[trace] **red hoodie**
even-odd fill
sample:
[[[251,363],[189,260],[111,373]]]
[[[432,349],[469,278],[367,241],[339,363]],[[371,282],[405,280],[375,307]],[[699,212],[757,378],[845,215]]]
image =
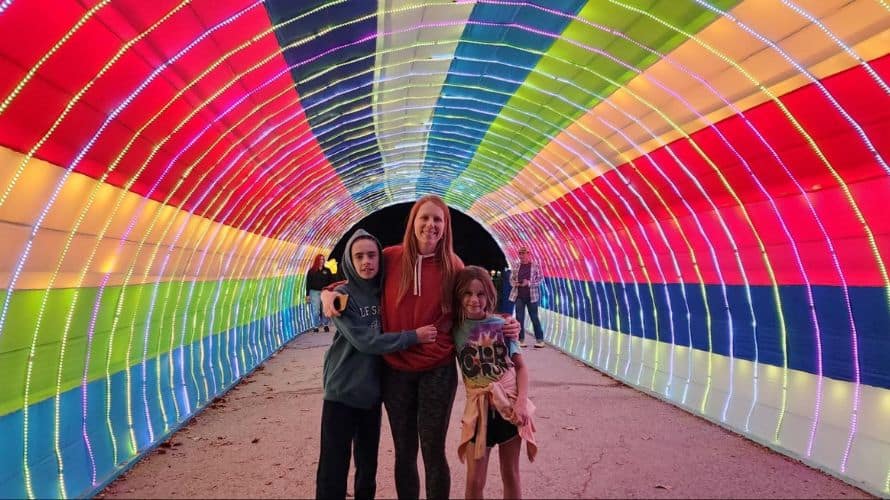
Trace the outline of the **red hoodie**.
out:
[[[382,298],[383,332],[398,332],[415,329],[428,324],[441,324],[450,320],[442,312],[442,302],[449,299],[441,296],[442,270],[436,257],[421,258],[421,263],[419,295],[415,295],[415,289],[409,289],[403,299],[399,301],[399,287],[401,280],[401,271],[402,245],[384,248],[383,254],[385,267]],[[423,371],[443,366],[453,361],[454,345],[450,330],[445,332],[440,329],[435,342],[415,345],[405,350],[383,356],[389,366],[401,371]],[[463,269],[463,263],[455,255],[455,270]]]

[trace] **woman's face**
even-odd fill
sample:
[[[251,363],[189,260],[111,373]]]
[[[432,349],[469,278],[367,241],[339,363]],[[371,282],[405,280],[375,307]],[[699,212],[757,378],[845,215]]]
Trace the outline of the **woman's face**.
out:
[[[426,202],[420,207],[416,215],[414,222],[414,234],[417,241],[420,252],[424,254],[430,253],[434,251],[438,242],[442,239],[445,228],[444,212],[440,207],[430,202]]]

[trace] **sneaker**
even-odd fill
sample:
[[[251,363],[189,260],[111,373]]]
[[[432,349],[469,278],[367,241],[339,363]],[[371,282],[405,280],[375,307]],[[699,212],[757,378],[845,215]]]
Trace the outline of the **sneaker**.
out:
[[[527,346],[527,345],[526,341],[522,340],[519,342],[519,346],[522,348],[526,348]]]
[[[536,340],[534,347],[537,348],[541,348],[545,347],[545,343],[543,341],[539,340],[537,342]]]
[[[324,328],[324,332],[326,333],[330,332],[330,327],[327,325],[326,325],[322,328]]]

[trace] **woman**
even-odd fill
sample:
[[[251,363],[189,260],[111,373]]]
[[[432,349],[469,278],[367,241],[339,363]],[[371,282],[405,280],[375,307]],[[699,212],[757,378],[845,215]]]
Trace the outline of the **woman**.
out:
[[[313,325],[313,331],[318,332],[320,327],[323,326],[325,332],[329,332],[329,318],[322,313],[321,302],[321,293],[324,288],[332,283],[333,279],[332,273],[328,269],[324,267],[325,259],[323,255],[319,254],[315,258],[312,266],[307,273],[306,280],[306,300],[310,305],[311,316],[310,320]]]
[[[415,346],[406,350],[383,356],[386,362],[382,378],[382,397],[388,415],[395,448],[395,480],[398,498],[419,498],[419,476],[417,468],[418,446],[422,453],[425,472],[427,498],[448,498],[450,494],[450,471],[446,457],[445,444],[449,420],[458,382],[451,332],[442,330],[434,342]],[[455,273],[464,266],[453,250],[451,220],[447,205],[438,196],[428,195],[419,199],[411,209],[402,244],[384,248],[382,312],[384,332],[409,330],[429,324],[447,325],[449,321],[448,305]],[[333,306],[334,294],[326,291],[322,296],[326,315],[337,314]],[[519,325],[512,318],[505,327],[505,335],[518,337]]]

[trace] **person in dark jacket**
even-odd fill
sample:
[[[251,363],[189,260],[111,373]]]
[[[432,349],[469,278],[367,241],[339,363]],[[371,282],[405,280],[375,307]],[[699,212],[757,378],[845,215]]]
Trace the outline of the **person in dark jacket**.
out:
[[[339,316],[332,318],[336,329],[331,346],[325,355],[323,370],[324,396],[321,427],[321,448],[317,473],[316,496],[320,499],[345,499],[350,456],[353,445],[356,468],[354,494],[355,499],[373,499],[376,492],[376,473],[381,421],[380,355],[405,349],[419,343],[430,343],[436,340],[436,326],[428,325],[410,331],[382,334],[380,298],[381,284],[382,248],[378,240],[360,228],[355,232],[347,243],[342,266],[347,283],[336,288],[337,292],[346,296],[338,307],[341,311]]]
[[[325,332],[329,331],[330,320],[322,314],[321,301],[321,291],[327,286],[334,282],[334,277],[329,269],[324,267],[325,259],[323,255],[318,254],[315,258],[311,269],[307,272],[306,281],[306,301],[310,304],[311,318],[313,325],[313,331],[318,332],[320,327],[323,327]]]

